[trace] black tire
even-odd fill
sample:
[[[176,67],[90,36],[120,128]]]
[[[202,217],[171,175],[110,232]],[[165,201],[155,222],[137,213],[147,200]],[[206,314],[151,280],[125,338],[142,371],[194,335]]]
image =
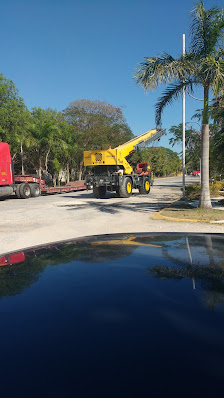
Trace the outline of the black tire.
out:
[[[120,197],[120,192],[119,188],[116,188],[116,193],[117,197]]]
[[[16,193],[15,191],[16,194],[16,196],[19,200],[21,198],[20,193],[20,184],[18,184],[16,188]]]
[[[106,187],[102,187],[102,186],[99,187],[93,186],[93,193],[94,197],[98,199],[101,199],[105,198],[106,192]]]
[[[150,182],[148,177],[146,177],[143,181],[143,186],[141,187],[139,187],[139,193],[142,194],[146,195],[149,194],[150,190]]]
[[[42,194],[41,193],[40,185],[36,183],[32,183],[31,185],[30,183],[31,193],[31,197],[38,197]]]
[[[20,196],[22,199],[26,199],[30,198],[31,194],[31,188],[29,184],[27,183],[22,183],[20,186],[19,192]]]
[[[121,198],[127,198],[131,196],[132,194],[132,181],[129,177],[125,177],[123,183],[120,187],[119,193]]]

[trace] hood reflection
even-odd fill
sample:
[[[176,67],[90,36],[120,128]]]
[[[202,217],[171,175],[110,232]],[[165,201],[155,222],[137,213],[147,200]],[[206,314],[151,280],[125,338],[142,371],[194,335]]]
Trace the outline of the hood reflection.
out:
[[[135,267],[141,267],[147,275],[160,280],[175,280],[192,279],[192,289],[197,289],[200,293],[203,301],[212,308],[217,304],[224,304],[224,259],[223,240],[220,236],[200,235],[148,234],[118,234],[120,235],[97,236],[43,247],[6,255],[0,259],[0,297],[19,294],[38,281],[45,268],[70,263],[74,268],[77,262],[92,264],[106,263],[104,266],[111,265],[131,267],[134,263]]]

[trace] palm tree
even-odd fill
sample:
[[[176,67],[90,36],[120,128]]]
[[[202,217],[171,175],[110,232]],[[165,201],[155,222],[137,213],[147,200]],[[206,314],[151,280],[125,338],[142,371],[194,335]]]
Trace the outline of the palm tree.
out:
[[[224,51],[222,42],[224,25],[224,14],[223,10],[217,7],[213,7],[206,12],[203,1],[199,1],[191,12],[192,22],[190,28],[191,38],[190,51],[176,59],[166,53],[156,57],[145,57],[145,61],[141,63],[139,68],[135,77],[136,82],[142,86],[145,90],[155,89],[160,84],[165,83],[169,83],[163,94],[158,100],[156,104],[156,124],[161,125],[161,116],[165,106],[180,96],[184,87],[192,94],[195,87],[202,87],[204,94],[204,100],[201,135],[201,189],[199,206],[203,208],[211,208],[211,202],[209,188],[209,94],[211,90],[213,98],[216,98],[224,92]]]

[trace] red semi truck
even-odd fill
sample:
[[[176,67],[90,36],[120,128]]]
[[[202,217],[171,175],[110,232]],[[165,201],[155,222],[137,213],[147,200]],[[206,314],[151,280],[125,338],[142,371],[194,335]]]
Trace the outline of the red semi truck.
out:
[[[85,181],[76,181],[66,185],[67,186],[53,187],[46,187],[44,179],[36,176],[28,175],[14,175],[13,164],[10,152],[9,145],[6,143],[1,142],[0,145],[0,197],[6,197],[15,194],[17,198],[27,199],[27,198],[40,196],[41,193],[49,194],[67,192],[86,189]]]

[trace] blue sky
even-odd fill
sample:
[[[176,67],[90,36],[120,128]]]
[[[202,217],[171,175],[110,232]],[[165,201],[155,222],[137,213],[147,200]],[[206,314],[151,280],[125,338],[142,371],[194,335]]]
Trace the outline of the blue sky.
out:
[[[137,86],[133,78],[139,63],[143,61],[145,56],[155,56],[164,51],[176,57],[182,53],[182,34],[186,33],[186,48],[189,43],[189,30],[190,18],[189,13],[196,3],[191,0],[147,0],[45,0],[0,0],[0,8],[1,22],[0,26],[1,46],[0,71],[5,77],[12,79],[29,109],[33,107],[52,108],[58,111],[65,109],[72,101],[83,98],[105,101],[115,106],[122,107],[127,121],[135,136],[155,127],[155,118],[154,105],[162,91],[162,87],[153,92],[145,93],[143,89]],[[181,99],[173,105],[166,108],[163,115],[163,127],[167,129],[182,122],[182,107]],[[201,108],[201,103],[187,97],[186,102],[186,121],[190,121],[195,109]],[[221,5],[221,1],[205,0],[205,7],[209,8],[216,4]],[[160,145],[169,147],[167,136],[160,140]],[[175,150],[180,151],[182,147],[175,147]]]

